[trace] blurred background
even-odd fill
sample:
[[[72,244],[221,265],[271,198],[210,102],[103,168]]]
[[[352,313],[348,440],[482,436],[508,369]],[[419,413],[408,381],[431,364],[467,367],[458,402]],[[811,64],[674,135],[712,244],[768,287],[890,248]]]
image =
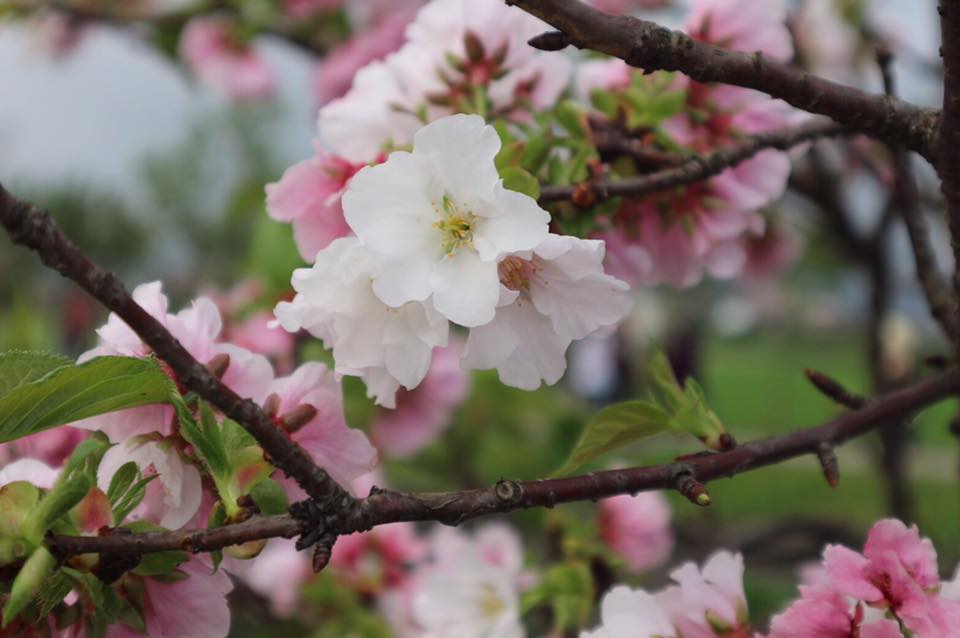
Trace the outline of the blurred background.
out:
[[[638,290],[634,314],[617,334],[576,344],[562,383],[530,393],[505,387],[490,373],[472,374],[469,395],[454,411],[442,435],[413,457],[386,459],[383,475],[396,488],[422,490],[478,486],[504,477],[530,479],[547,475],[561,465],[590,415],[607,402],[636,396],[644,386],[644,365],[656,347],[665,348],[679,373],[697,378],[727,429],[742,441],[821,423],[843,411],[810,386],[803,369],[821,370],[864,395],[924,374],[925,358],[945,349],[915,282],[906,234],[890,210],[889,157],[871,144],[823,142],[797,162],[789,193],[777,206],[788,222],[796,255],[777,277],[707,282],[683,292],[661,287]],[[255,45],[276,72],[278,92],[268,101],[237,105],[193,81],[175,57],[127,26],[84,21],[66,44],[50,34],[40,21],[10,18],[0,24],[0,179],[10,191],[45,208],[92,258],[116,271],[128,285],[161,279],[175,310],[199,294],[217,296],[230,330],[289,296],[289,273],[302,264],[289,228],[265,214],[263,187],[310,153],[317,102],[309,87],[317,58],[279,38],[263,37]],[[594,577],[662,585],[667,567],[689,558],[700,560],[718,546],[745,553],[751,613],[761,622],[795,594],[796,568],[817,557],[825,541],[858,546],[872,521],[893,514],[918,523],[939,549],[942,570],[960,561],[960,445],[949,427],[957,406],[949,401],[925,412],[883,442],[878,434],[840,449],[841,480],[837,489],[829,489],[814,458],[804,458],[709,485],[714,504],[705,510],[669,493],[676,543],[669,563],[640,577],[597,562]],[[837,77],[877,91],[882,85],[870,48],[879,39],[891,46],[900,95],[931,107],[939,104],[938,36],[934,2],[839,0],[831,5],[851,32],[845,60],[826,69]],[[0,239],[0,349],[45,349],[75,356],[93,345],[106,314],[77,289],[40,266],[34,256]],[[570,550],[556,545],[597,543],[596,507],[590,503],[514,514],[508,520],[525,532],[525,550],[533,563]],[[239,587],[233,633],[238,636],[302,635],[305,619],[277,621],[257,594]],[[336,589],[335,574],[324,573],[307,589],[321,615],[363,612],[363,593]],[[696,447],[665,436],[618,453],[597,467],[665,462]],[[918,162],[923,202],[935,231],[934,243],[944,269],[950,266],[935,180]],[[348,422],[364,428],[378,417],[359,383],[346,380]],[[685,8],[679,1],[647,14],[674,24]],[[298,340],[297,360],[327,357],[317,343]],[[793,2],[795,34],[802,45],[804,4]],[[883,267],[863,247],[875,238]],[[347,635],[327,626],[315,635]]]

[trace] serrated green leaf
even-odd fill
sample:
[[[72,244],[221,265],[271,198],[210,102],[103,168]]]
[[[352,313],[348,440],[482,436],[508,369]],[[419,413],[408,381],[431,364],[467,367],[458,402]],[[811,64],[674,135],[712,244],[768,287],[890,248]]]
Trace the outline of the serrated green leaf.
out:
[[[250,433],[237,423],[230,419],[224,418],[221,424],[220,424],[224,449],[229,453],[242,449],[257,445],[257,441]]]
[[[4,396],[16,388],[38,380],[54,370],[66,366],[71,366],[75,362],[65,357],[47,352],[31,351],[8,351],[0,354],[0,397]]]
[[[72,588],[72,585],[68,577],[62,572],[58,571],[45,580],[36,598],[38,603],[37,616],[40,619],[45,618],[59,603],[63,601]]]
[[[109,486],[106,493],[112,507],[115,509],[117,504],[130,488],[136,480],[139,474],[139,469],[135,462],[131,461],[122,465],[114,474],[111,478]]]
[[[280,485],[272,479],[266,478],[253,486],[249,494],[264,515],[277,515],[286,513],[289,504],[286,493]]]
[[[79,365],[65,365],[50,371],[40,378],[17,386],[0,397],[0,442],[6,442],[57,426],[113,411],[168,401],[170,381],[154,360],[147,358],[141,359],[125,357],[99,357]]]
[[[538,199],[540,195],[540,190],[539,181],[531,174],[522,168],[515,166],[508,166],[500,171],[504,187],[510,190],[520,192],[534,199]]]
[[[571,473],[590,461],[605,453],[625,446],[669,429],[669,415],[661,408],[649,401],[633,400],[609,406],[598,412],[586,427],[568,460],[554,475],[563,475]]]
[[[56,560],[50,552],[44,547],[40,546],[34,550],[19,571],[13,582],[9,596],[2,609],[2,626],[5,627],[15,619],[40,590],[45,580],[56,566]]]
[[[132,511],[141,503],[145,496],[145,491],[148,484],[159,477],[154,473],[141,479],[134,484],[120,497],[118,501],[113,507],[114,525],[120,525],[126,517]]]

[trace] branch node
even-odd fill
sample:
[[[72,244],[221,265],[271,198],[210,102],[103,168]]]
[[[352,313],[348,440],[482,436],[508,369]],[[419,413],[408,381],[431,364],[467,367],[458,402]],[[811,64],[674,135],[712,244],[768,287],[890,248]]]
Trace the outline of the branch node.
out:
[[[861,409],[867,402],[864,398],[849,391],[837,381],[825,374],[815,370],[809,369],[805,369],[805,374],[812,384],[823,394],[835,402],[843,406],[853,410]]]
[[[497,499],[501,502],[511,504],[519,502],[523,496],[523,489],[516,481],[504,479],[500,479],[495,486],[495,492]]]
[[[816,452],[818,460],[821,465],[824,477],[831,488],[836,488],[839,482],[839,464],[833,446],[830,442],[824,441],[819,444]]]

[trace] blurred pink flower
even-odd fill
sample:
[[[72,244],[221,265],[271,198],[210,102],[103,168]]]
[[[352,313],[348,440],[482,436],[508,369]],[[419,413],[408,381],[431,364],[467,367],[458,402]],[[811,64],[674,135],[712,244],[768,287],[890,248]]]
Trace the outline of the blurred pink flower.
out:
[[[7,464],[0,470],[0,487],[16,481],[27,481],[38,487],[48,489],[52,487],[59,474],[58,470],[37,459],[29,458],[23,458]]]
[[[302,18],[309,17],[321,11],[330,11],[339,8],[345,4],[345,0],[282,0],[282,4],[286,13],[292,17],[297,18]]]
[[[351,231],[344,218],[341,203],[341,197],[348,182],[364,164],[355,164],[326,153],[319,145],[315,143],[316,157],[298,163],[287,169],[279,181],[266,186],[268,214],[275,220],[293,224],[295,239],[302,258],[309,263],[313,263],[317,252],[325,248],[335,239],[350,235]]]
[[[243,581],[254,591],[265,597],[269,602],[272,613],[283,618],[292,616],[298,608],[301,588],[313,575],[309,553],[296,550],[294,540],[276,538],[270,540],[260,554],[252,560],[231,560],[229,570]],[[345,540],[341,538],[336,542],[335,549]]]
[[[259,311],[231,325],[228,332],[228,337],[231,342],[240,347],[245,348],[253,352],[283,360],[293,357],[294,336],[280,327],[272,325],[275,317],[268,311]]]
[[[311,362],[301,366],[289,376],[275,379],[269,388],[265,408],[279,427],[288,433],[291,439],[304,448],[321,468],[325,469],[340,485],[348,485],[355,479],[373,470],[377,463],[377,453],[363,432],[349,427],[346,423],[343,411],[340,386],[331,371],[321,363]],[[291,481],[284,481],[292,498],[303,498],[303,492]]]
[[[333,551],[330,564],[351,587],[361,592],[373,594],[403,586],[411,567],[425,555],[426,547],[423,541],[417,537],[415,528],[412,523],[395,523],[376,527],[372,531],[339,537]]]
[[[715,44],[732,50],[750,52],[758,51],[777,60],[786,61],[793,56],[792,38],[786,24],[786,5],[784,0],[766,0],[762,2],[745,2],[741,0],[694,0],[685,23],[687,32],[696,39]]]
[[[802,248],[800,236],[789,226],[782,222],[767,224],[762,235],[750,235],[745,239],[746,261],[743,272],[746,278],[753,280],[773,279],[784,273],[793,262],[799,257]]]
[[[16,456],[38,458],[51,466],[60,467],[80,442],[88,436],[88,431],[67,426],[61,426],[15,440],[0,447],[9,447]]]
[[[870,531],[862,554],[838,545],[827,546],[824,551],[824,566],[834,588],[843,594],[877,607],[886,607],[896,614],[918,638],[937,638],[960,634],[960,604],[935,595],[940,583],[938,572],[936,552],[930,540],[920,537],[916,526],[908,527],[898,520],[886,519],[877,522]]]
[[[166,581],[129,575],[125,578],[135,578],[142,582],[143,610],[147,636],[160,638],[226,638],[230,625],[230,611],[225,596],[234,588],[227,574],[222,569],[214,573],[205,558],[193,557],[177,569],[188,577],[180,580]],[[143,634],[128,625],[114,624],[107,629],[107,638],[142,638]]]
[[[200,81],[221,92],[229,98],[238,101],[246,101],[264,99],[272,96],[275,87],[274,74],[268,64],[232,31],[232,25],[224,20],[208,17],[196,17],[189,22],[183,32],[180,44],[180,55]]]
[[[631,570],[641,572],[661,566],[669,557],[673,546],[670,524],[671,512],[666,500],[660,492],[644,492],[636,496],[622,495],[602,500],[599,505],[599,533],[604,542],[619,556],[623,559]]]
[[[400,10],[387,13],[377,22],[368,28],[356,34],[349,40],[335,48],[318,63],[314,70],[312,78],[313,93],[318,104],[322,105],[347,93],[358,70],[370,63],[383,58],[390,53],[400,48],[404,41],[404,31],[416,12],[412,10]]]
[[[432,442],[440,432],[450,425],[453,413],[467,395],[469,388],[469,375],[461,369],[459,361],[463,342],[452,338],[447,346],[434,349],[430,368],[421,384],[413,390],[399,389],[396,398],[396,408],[391,410],[381,409],[372,424],[371,437],[376,447],[389,457],[402,458],[412,456]]]

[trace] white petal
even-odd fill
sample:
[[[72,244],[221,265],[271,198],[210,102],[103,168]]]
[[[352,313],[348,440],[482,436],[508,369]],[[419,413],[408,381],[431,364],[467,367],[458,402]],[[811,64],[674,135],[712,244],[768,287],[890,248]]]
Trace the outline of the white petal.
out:
[[[447,192],[456,199],[464,203],[479,199],[487,199],[500,180],[494,160],[502,145],[494,127],[487,125],[479,115],[456,114],[436,120],[419,130],[414,137],[414,154],[430,158]]]
[[[493,319],[500,294],[500,286],[496,263],[489,261],[481,261],[477,254],[465,249],[461,249],[443,259],[434,267],[431,285],[434,291],[433,300],[436,310],[453,322],[468,327],[483,325]]]
[[[483,217],[478,219],[474,239],[475,248],[483,260],[496,259],[504,254],[534,249],[545,240],[548,234],[549,214],[538,205],[535,200],[524,194],[506,189],[497,187],[495,196],[503,211],[501,215],[493,217]]]
[[[433,203],[442,197],[432,179],[432,169],[425,160],[405,152],[394,152],[383,164],[365,167],[352,178],[342,200],[345,219],[362,243],[378,254],[402,258],[422,255],[424,259],[438,255],[442,248],[439,233],[433,226],[439,215]]]
[[[425,260],[415,258],[404,260],[390,260],[377,269],[373,282],[373,290],[377,297],[385,304],[392,307],[398,307],[408,302],[421,302],[427,299],[431,293],[430,284],[430,266]]]

